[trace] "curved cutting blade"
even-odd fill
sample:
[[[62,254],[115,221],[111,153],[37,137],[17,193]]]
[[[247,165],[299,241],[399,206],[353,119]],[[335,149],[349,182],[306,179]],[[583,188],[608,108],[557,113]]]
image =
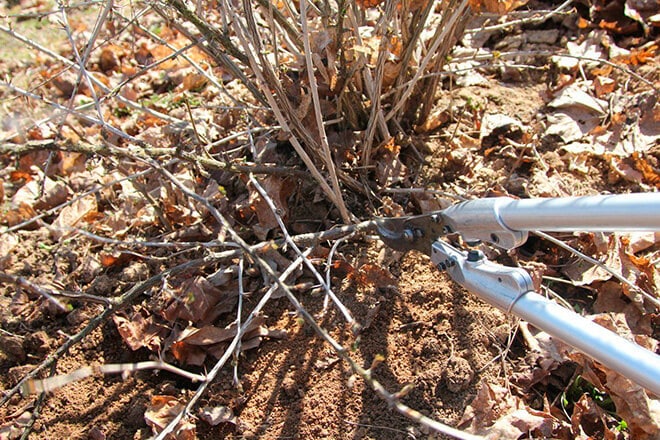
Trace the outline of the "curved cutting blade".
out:
[[[438,213],[406,217],[401,217],[379,218],[375,220],[378,233],[385,244],[398,251],[406,252],[411,250],[415,250],[430,255],[432,250],[432,243],[441,236],[446,234],[442,220],[442,216]]]

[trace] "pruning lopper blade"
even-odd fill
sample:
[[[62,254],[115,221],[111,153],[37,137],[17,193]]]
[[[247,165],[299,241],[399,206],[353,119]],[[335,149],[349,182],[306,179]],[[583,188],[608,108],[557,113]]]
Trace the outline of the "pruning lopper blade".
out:
[[[432,213],[423,215],[402,217],[397,217],[379,218],[375,220],[378,233],[384,243],[395,250],[405,252],[412,250],[418,251],[430,256],[432,252],[432,245],[435,240],[448,232],[443,223],[442,216],[438,213]]]

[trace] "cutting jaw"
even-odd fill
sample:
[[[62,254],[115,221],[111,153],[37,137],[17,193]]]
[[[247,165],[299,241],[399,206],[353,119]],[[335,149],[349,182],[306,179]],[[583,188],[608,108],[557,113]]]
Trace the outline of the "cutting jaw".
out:
[[[446,235],[449,231],[443,223],[442,216],[438,213],[433,213],[424,215],[404,217],[380,218],[376,220],[377,229],[382,241],[390,247],[398,251],[406,252],[411,250],[415,250],[430,256],[432,251],[432,243],[441,236]]]

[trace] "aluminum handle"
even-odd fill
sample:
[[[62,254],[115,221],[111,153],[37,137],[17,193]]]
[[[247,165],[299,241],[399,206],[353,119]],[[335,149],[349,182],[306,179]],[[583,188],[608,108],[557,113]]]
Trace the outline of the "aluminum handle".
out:
[[[563,341],[656,394],[660,396],[660,357],[638,345],[563,307],[532,291],[532,283],[530,275],[524,270],[520,268],[505,267],[489,261],[476,251],[463,252],[442,241],[433,242],[431,259],[439,269],[448,273],[453,280],[488,303],[506,312],[511,313],[527,321],[536,327]]]
[[[574,197],[541,199],[530,199],[512,200],[499,207],[499,215],[505,225],[514,230],[528,231],[533,230],[556,231],[576,231],[580,230],[610,232],[617,231],[621,232],[630,231],[660,231],[660,193],[637,193],[633,194]]]
[[[526,241],[528,231],[600,231],[604,232],[623,231],[660,231],[660,193],[635,193],[635,194],[536,199],[515,199],[504,197],[471,200],[454,205],[441,212],[442,220],[449,230],[460,233],[465,240],[479,240],[491,243],[506,249],[511,249],[521,245]]]

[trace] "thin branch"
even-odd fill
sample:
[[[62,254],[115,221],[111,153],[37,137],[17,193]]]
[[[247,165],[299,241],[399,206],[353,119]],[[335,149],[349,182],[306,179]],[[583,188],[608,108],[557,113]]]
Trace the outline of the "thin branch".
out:
[[[324,192],[336,207],[340,206],[343,202],[335,193],[318,169],[309,155],[293,132],[290,127],[292,125],[299,136],[313,149],[316,143],[299,121],[292,108],[280,83],[276,78],[275,74],[259,47],[251,47],[255,44],[259,45],[259,40],[249,2],[244,0],[245,17],[253,37],[251,41],[246,34],[247,30],[242,25],[242,19],[232,7],[227,9],[233,12],[232,22],[237,36],[246,50],[250,65],[259,85],[284,132],[290,135],[289,141],[294,148]],[[256,57],[255,51],[261,58],[263,71]],[[347,224],[352,219],[344,219]],[[267,81],[266,77],[272,80]]]
[[[159,434],[155,440],[164,440],[174,429],[184,417],[187,417],[194,405],[202,396],[208,387],[214,380],[218,373],[238,348],[241,340],[246,330],[254,319],[260,312],[270,299],[275,291],[281,286],[286,286],[286,280],[302,263],[307,257],[311,249],[307,251],[307,253],[297,258],[280,276],[275,278],[278,282],[271,285],[271,286],[238,329],[235,336],[227,348],[222,356],[206,376],[206,381],[201,384],[195,392],[193,396],[182,409]],[[234,234],[236,232],[229,228],[229,232]]]
[[[25,289],[33,293],[40,295],[53,304],[60,310],[64,312],[68,312],[67,306],[61,303],[55,296],[59,296],[62,295],[53,290],[42,287],[35,284],[23,277],[8,274],[4,272],[0,272],[0,282],[15,284],[17,287]]]
[[[557,15],[559,15],[573,3],[573,0],[566,0],[566,1],[553,10],[550,11],[542,15],[536,15],[510,21],[495,25],[466,30],[465,33],[471,33],[490,32],[500,30],[502,30],[516,26],[540,24]]]
[[[270,288],[277,287],[283,292],[297,311],[313,329],[323,339],[334,349],[338,356],[348,363],[356,374],[360,375],[388,404],[407,417],[435,431],[461,439],[481,439],[481,437],[471,435],[429,418],[404,404],[399,400],[404,394],[405,389],[395,394],[390,394],[380,383],[373,379],[370,371],[362,368],[349,356],[349,352],[318,324],[312,315],[305,309],[292,292],[281,276],[277,276],[273,268],[240,237],[224,217],[207,199],[189,190],[181,183],[173,175],[156,163],[151,164],[189,197],[203,204],[247,255],[261,267],[261,271],[276,282]],[[169,432],[162,431],[156,440],[163,440],[166,436],[179,422],[186,411],[182,411],[168,424]],[[201,392],[193,397],[187,406],[192,406],[206,388],[209,382],[205,382],[200,386]],[[236,345],[225,351],[223,358],[225,361],[231,354]],[[219,370],[221,366],[219,361],[215,368]],[[304,254],[297,259],[306,259]],[[286,269],[292,269],[293,264]]]
[[[606,271],[622,283],[625,284],[634,291],[639,293],[659,309],[660,309],[660,300],[654,297],[649,293],[637,286],[617,272],[611,269],[606,265],[599,261],[575,249],[561,241],[541,231],[533,231],[534,234],[544,239],[549,241],[565,250],[566,250],[584,260]]]
[[[250,180],[260,194],[263,200],[267,203],[277,222],[284,236],[285,243],[295,251],[298,256],[302,255],[302,251],[292,239],[272,199],[254,177],[250,175]],[[324,290],[326,295],[330,297],[341,312],[349,324],[354,324],[354,319],[351,313],[346,307],[338,298],[332,290],[330,284],[326,282],[318,271],[309,260],[305,259],[304,262],[307,268],[310,270]]]
[[[304,51],[307,74],[309,82],[309,90],[311,94],[314,107],[314,114],[320,141],[320,155],[327,170],[340,214],[346,223],[350,223],[351,217],[343,199],[339,182],[335,168],[334,160],[329,146],[327,136],[323,122],[323,117],[314,68],[312,60],[312,50],[309,36],[310,32],[308,28],[307,13],[307,8],[308,0],[300,0],[300,17],[303,39]]]
[[[0,400],[0,407],[8,402],[14,394],[20,391],[26,382],[34,378],[45,369],[51,366],[58,360],[73,346],[79,342],[110,317],[113,313],[126,307],[136,300],[144,293],[150,289],[161,284],[162,280],[166,277],[178,274],[194,268],[204,267],[214,263],[218,260],[213,256],[207,256],[207,257],[191,260],[181,264],[165,270],[159,274],[152,277],[141,283],[137,284],[120,296],[111,300],[111,306],[105,309],[99,314],[92,318],[84,328],[79,332],[71,337],[53,353],[50,355],[29,373],[24,377],[12,388],[4,393],[4,395]]]
[[[165,157],[177,157],[183,160],[200,165],[207,169],[227,171],[233,173],[242,173],[265,174],[283,176],[295,176],[299,178],[309,179],[309,172],[289,167],[266,164],[235,163],[204,157],[192,152],[182,151],[176,148],[159,148],[151,147],[138,140],[139,144],[130,149],[119,148],[109,144],[97,145],[81,142],[73,144],[63,144],[54,139],[40,141],[29,141],[23,144],[5,143],[0,144],[0,154],[23,154],[34,151],[44,150],[52,150],[73,152],[110,157],[135,157],[136,154],[157,159]]]
[[[98,366],[88,366],[77,369],[67,374],[54,376],[44,379],[31,379],[22,384],[21,391],[22,395],[26,396],[31,394],[44,393],[48,393],[72,383],[96,374],[124,374],[144,370],[159,370],[171,372],[194,382],[204,382],[208,379],[206,375],[195,374],[161,361],[146,361],[135,363],[106,364]]]
[[[420,62],[416,72],[401,96],[389,113],[385,116],[385,120],[389,120],[400,112],[412,94],[417,83],[425,72],[427,67],[434,57],[441,44],[446,43],[446,39],[458,23],[465,15],[468,8],[468,0],[462,0],[446,20],[443,15],[443,26],[437,28],[439,31],[434,37],[427,54]],[[448,10],[451,8],[445,8]]]
[[[0,282],[8,283],[12,283],[31,292],[41,295],[57,307],[64,312],[69,312],[70,308],[60,302],[56,297],[60,297],[101,304],[107,306],[111,306],[111,300],[107,298],[101,297],[80,292],[69,292],[45,288],[37,285],[26,278],[10,274],[4,272],[0,272]]]

